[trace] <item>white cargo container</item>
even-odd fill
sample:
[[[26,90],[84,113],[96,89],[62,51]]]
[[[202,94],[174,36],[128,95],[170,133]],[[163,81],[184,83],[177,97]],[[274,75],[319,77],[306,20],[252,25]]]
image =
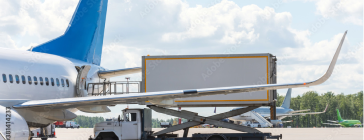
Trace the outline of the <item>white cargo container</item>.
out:
[[[264,84],[271,84],[276,83],[276,57],[268,53],[263,54],[241,54],[207,55],[175,55],[153,56],[142,56],[142,74],[141,91],[146,92],[176,90],[221,87]],[[259,105],[269,105],[273,100],[273,91],[259,91],[255,92],[238,93],[226,95],[216,95],[200,97],[174,99],[172,106],[188,107],[209,106],[235,106],[250,105],[254,104]]]

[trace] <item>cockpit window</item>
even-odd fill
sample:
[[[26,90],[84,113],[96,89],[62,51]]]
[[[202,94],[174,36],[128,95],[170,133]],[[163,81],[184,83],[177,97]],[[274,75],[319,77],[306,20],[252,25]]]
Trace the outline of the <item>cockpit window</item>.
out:
[[[18,75],[15,75],[15,79],[17,84],[21,83],[20,82],[20,80]]]
[[[54,85],[54,80],[55,79],[51,78],[51,85],[54,86],[55,84]]]
[[[59,79],[57,77],[56,79],[56,84],[59,88],[60,84]]]
[[[7,80],[6,74],[2,74],[4,84],[5,82],[6,84]]]
[[[24,75],[21,76],[22,80],[22,83],[25,84],[26,84],[26,79]]]
[[[32,83],[32,79],[31,76],[28,76],[28,82],[31,86]]]
[[[13,77],[10,73],[9,78],[9,82],[12,83],[13,83]]]
[[[48,87],[49,84],[49,80],[46,76],[45,78],[45,82]]]
[[[35,86],[36,85],[38,84],[37,77],[35,75],[33,78]]]

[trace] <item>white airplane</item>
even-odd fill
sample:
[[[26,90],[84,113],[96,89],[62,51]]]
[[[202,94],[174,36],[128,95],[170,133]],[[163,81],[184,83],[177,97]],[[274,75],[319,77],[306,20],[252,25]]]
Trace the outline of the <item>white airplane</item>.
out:
[[[278,121],[287,117],[291,117],[297,115],[302,115],[300,116],[318,114],[325,113],[328,107],[328,104],[326,107],[324,111],[322,112],[316,112],[298,113],[301,112],[309,111],[311,109],[300,110],[296,110],[290,109],[291,95],[292,90],[290,87],[287,92],[286,96],[281,106],[282,107],[276,107],[276,114]],[[252,117],[250,112],[248,112],[237,116],[231,117],[228,119],[235,121],[252,121],[254,120]],[[270,107],[260,107],[253,110],[251,111],[254,111],[258,113],[263,117],[267,119],[269,119],[270,115]],[[238,108],[234,108],[233,110],[240,109]],[[284,121],[287,122],[292,122],[290,121]]]
[[[95,0],[89,1],[81,0],[79,3],[67,29],[63,35],[50,41],[25,51],[15,50],[0,48],[0,72],[2,80],[0,84],[0,138],[15,140],[19,140],[28,139],[30,129],[35,128],[44,127],[56,121],[63,121],[70,120],[76,117],[75,113],[77,110],[94,113],[108,112],[111,110],[107,106],[119,104],[128,104],[148,101],[152,104],[156,106],[167,103],[174,98],[195,97],[210,95],[225,94],[288,88],[306,87],[318,85],[324,82],[331,76],[346,34],[345,32],[327,71],[322,77],[314,81],[298,83],[278,84],[270,84],[196,89],[181,90],[154,92],[149,92],[137,94],[128,94],[105,96],[99,96],[87,97],[87,92],[83,87],[88,83],[108,81],[110,77],[140,72],[142,68],[130,68],[115,70],[107,70],[100,66],[107,6],[107,0]]]

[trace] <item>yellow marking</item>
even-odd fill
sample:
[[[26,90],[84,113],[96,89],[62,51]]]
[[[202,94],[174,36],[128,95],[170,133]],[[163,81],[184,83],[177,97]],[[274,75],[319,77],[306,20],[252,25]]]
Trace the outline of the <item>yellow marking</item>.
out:
[[[146,58],[144,61],[144,81],[145,93],[146,91],[146,61],[149,60],[168,60],[185,59],[218,59],[223,58],[227,59],[238,58],[266,58],[267,72],[267,84],[269,84],[269,70],[268,65],[269,61],[268,60],[268,56],[236,56],[234,57],[206,57],[188,58]],[[174,101],[177,102],[228,102],[245,101],[268,101],[269,99],[269,90],[267,90],[267,99],[263,99],[249,100],[186,100]],[[145,101],[148,102],[150,101]]]

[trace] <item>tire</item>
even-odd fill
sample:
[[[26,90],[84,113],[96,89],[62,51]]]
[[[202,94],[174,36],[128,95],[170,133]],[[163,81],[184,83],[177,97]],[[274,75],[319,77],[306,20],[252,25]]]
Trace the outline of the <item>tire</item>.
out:
[[[247,125],[247,127],[252,127],[249,125]]]
[[[101,139],[103,140],[115,140],[113,138],[109,137],[105,138]]]
[[[49,138],[41,138],[41,140],[47,140]]]
[[[79,126],[76,128],[79,129],[81,127]]]
[[[223,140],[225,139],[220,136],[215,136],[217,135],[213,136],[212,136],[207,139],[208,140]]]
[[[261,128],[261,125],[258,125],[258,128]]]

